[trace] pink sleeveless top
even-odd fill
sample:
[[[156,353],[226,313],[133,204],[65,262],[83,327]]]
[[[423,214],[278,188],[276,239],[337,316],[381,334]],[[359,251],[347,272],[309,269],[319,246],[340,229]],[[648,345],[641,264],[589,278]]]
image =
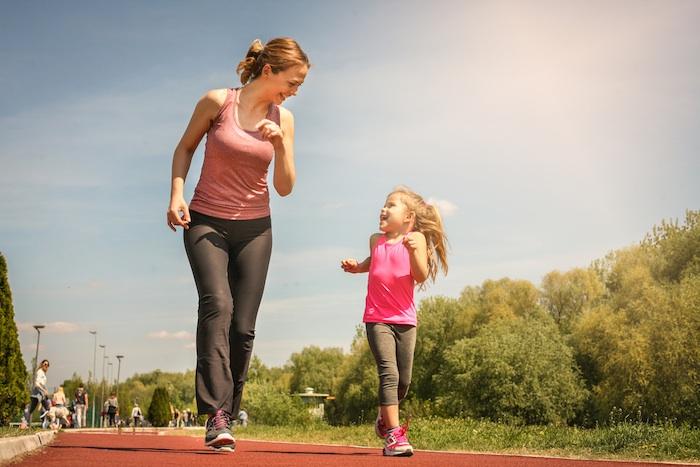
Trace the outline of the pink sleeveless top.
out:
[[[204,160],[200,177],[190,204],[191,209],[206,215],[224,219],[235,220],[255,219],[268,216],[270,212],[267,179],[268,168],[274,153],[272,144],[268,141],[262,140],[258,131],[246,131],[239,126],[237,119],[238,89],[228,89],[225,101],[207,133]],[[266,118],[280,125],[280,112],[278,106],[271,104]]]
[[[411,274],[409,253],[402,241],[392,244],[386,243],[386,236],[382,235],[377,241],[371,253],[371,262],[368,280],[368,288],[363,323],[384,323],[408,325],[416,326],[417,322],[416,309],[414,303],[414,281]]]

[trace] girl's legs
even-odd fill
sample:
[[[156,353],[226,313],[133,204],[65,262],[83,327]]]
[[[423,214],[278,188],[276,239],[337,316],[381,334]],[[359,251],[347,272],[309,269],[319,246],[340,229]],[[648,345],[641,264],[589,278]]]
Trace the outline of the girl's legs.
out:
[[[413,355],[415,346],[416,332],[415,326],[405,325],[393,325],[382,323],[366,323],[368,341],[376,362],[380,381],[379,397],[380,407],[380,414],[385,425],[389,429],[396,427],[400,424],[399,413],[399,402],[405,398],[410,384],[412,373]]]

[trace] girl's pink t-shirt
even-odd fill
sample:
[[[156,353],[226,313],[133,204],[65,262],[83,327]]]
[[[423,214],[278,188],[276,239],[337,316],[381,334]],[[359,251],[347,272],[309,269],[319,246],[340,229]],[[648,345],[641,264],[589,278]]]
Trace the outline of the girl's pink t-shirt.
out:
[[[386,236],[382,235],[377,241],[371,253],[371,262],[368,280],[368,288],[363,323],[384,323],[416,326],[417,322],[416,308],[414,302],[414,280],[411,274],[409,253],[402,241],[393,244],[387,243]]]
[[[238,89],[228,89],[225,101],[207,134],[204,160],[200,177],[190,204],[191,209],[206,215],[224,219],[235,220],[255,219],[270,216],[267,176],[269,166],[274,154],[273,146],[270,142],[261,138],[259,131],[248,131],[241,128],[237,120]],[[271,104],[266,117],[279,125],[280,121],[280,113],[278,105]]]

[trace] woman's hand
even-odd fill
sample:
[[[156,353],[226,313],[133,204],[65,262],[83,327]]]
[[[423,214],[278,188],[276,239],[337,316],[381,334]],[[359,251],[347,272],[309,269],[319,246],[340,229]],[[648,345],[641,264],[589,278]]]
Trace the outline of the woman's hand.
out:
[[[283,147],[284,132],[282,130],[276,123],[268,119],[263,119],[257,123],[255,127],[260,131],[262,137],[272,143],[275,149]]]
[[[346,272],[351,273],[355,273],[360,272],[358,268],[359,264],[357,260],[353,258],[349,258],[341,261],[341,268]]]
[[[176,231],[176,226],[182,226],[186,231],[189,227],[189,224],[191,220],[188,206],[183,197],[172,198],[167,214],[167,224],[171,230]]]

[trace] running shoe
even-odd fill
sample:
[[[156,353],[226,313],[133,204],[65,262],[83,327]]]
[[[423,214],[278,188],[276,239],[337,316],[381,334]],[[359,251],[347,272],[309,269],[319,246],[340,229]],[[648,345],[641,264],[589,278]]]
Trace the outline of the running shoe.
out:
[[[383,439],[386,438],[387,432],[388,432],[387,428],[382,419],[381,415],[378,415],[375,422],[375,432],[377,436]]]
[[[413,455],[413,449],[407,438],[408,425],[403,425],[389,431],[385,439],[385,443],[383,451],[383,456],[392,456],[407,457]]]
[[[210,447],[235,446],[235,440],[229,428],[230,420],[230,416],[224,411],[220,409],[212,416],[210,415],[206,423],[205,445]]]

